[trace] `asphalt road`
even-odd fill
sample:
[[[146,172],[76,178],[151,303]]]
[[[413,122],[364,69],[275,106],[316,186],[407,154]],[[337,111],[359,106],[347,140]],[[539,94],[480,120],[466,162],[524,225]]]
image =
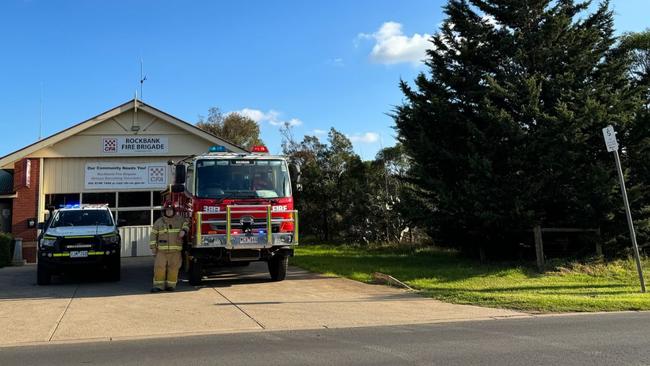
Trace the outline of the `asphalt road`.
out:
[[[105,342],[0,348],[0,365],[15,365],[174,365],[437,365],[650,365],[650,313],[621,313],[559,316],[418,325],[293,331],[261,332]]]

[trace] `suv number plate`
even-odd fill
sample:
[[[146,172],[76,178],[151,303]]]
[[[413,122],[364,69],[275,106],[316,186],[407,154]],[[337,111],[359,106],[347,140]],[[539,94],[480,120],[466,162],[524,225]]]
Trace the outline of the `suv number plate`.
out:
[[[240,238],[240,244],[253,244],[258,243],[258,238],[255,236],[246,236]]]
[[[71,251],[70,254],[70,258],[83,258],[88,257],[88,251]]]

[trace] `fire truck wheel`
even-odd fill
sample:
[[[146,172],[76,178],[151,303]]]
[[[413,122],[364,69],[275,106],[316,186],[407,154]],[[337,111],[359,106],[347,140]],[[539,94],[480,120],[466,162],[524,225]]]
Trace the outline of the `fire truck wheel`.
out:
[[[269,260],[268,264],[269,272],[273,281],[280,281],[285,280],[288,267],[288,256],[276,254]]]
[[[37,265],[37,284],[40,285],[49,285],[51,282],[51,274],[49,270],[43,266],[41,265]]]
[[[201,284],[203,272],[202,274],[202,266],[200,262],[192,261],[190,261],[189,266],[189,284],[192,286],[197,286]]]

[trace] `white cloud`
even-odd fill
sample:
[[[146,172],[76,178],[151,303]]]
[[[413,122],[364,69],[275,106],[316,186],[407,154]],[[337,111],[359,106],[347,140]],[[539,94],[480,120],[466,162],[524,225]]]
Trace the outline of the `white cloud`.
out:
[[[320,129],[314,129],[312,132],[313,134],[317,136],[322,135],[324,135],[328,133],[328,131]]]
[[[374,143],[378,141],[379,139],[379,134],[374,132],[366,132],[366,133],[350,135],[346,135],[346,136],[351,142],[356,143]]]
[[[250,118],[256,122],[260,123],[267,122],[274,126],[279,126],[283,125],[287,123],[291,126],[297,126],[302,125],[302,121],[297,118],[292,118],[288,120],[281,119],[281,113],[272,109],[265,112],[257,109],[245,108],[238,111],[234,111],[234,112]]]
[[[272,124],[277,125],[282,125],[286,122],[291,126],[298,126],[302,125],[302,121],[301,120],[296,118],[293,118],[287,121],[280,121],[275,124],[273,122],[269,122]]]
[[[433,46],[429,41],[431,35],[426,33],[422,34],[415,33],[411,36],[405,35],[402,30],[402,24],[390,21],[384,23],[377,31],[371,34],[360,33],[357,37],[354,45],[358,45],[359,40],[366,39],[374,39],[375,43],[370,54],[371,61],[386,64],[393,64],[407,62],[418,63],[425,59],[425,51]]]
[[[335,58],[327,61],[327,65],[328,64],[335,67],[344,67],[345,65],[343,58]]]

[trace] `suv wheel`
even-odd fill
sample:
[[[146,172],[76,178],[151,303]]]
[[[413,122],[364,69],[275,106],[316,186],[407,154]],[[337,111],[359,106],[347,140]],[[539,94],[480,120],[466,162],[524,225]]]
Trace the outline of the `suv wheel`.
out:
[[[107,271],[107,277],[108,281],[120,281],[121,277],[121,262],[119,256],[116,260],[111,260],[111,262],[108,266]]]
[[[37,264],[37,284],[40,285],[49,285],[51,282],[51,274],[49,269],[45,268],[45,266],[40,264]]]

